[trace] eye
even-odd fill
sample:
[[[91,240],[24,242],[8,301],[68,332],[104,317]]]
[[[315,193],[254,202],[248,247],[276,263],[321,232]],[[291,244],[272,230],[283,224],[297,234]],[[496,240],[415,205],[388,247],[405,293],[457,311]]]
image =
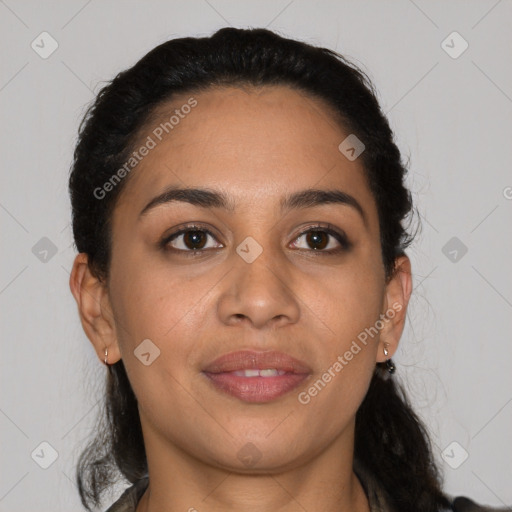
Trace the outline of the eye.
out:
[[[199,226],[194,225],[182,229],[167,236],[161,241],[160,245],[166,249],[184,253],[192,253],[189,255],[194,255],[194,253],[199,253],[204,250],[209,249],[222,247],[222,244],[215,246],[208,245],[208,238],[215,238],[213,234],[208,230]]]
[[[349,250],[352,246],[343,232],[339,232],[329,224],[325,226],[318,225],[310,226],[301,232],[292,245],[296,248],[303,250],[309,250],[319,254],[335,254]],[[212,232],[206,228],[196,225],[188,226],[166,236],[160,243],[161,248],[165,250],[181,253],[186,256],[193,256],[198,255],[209,249],[216,249],[224,247],[220,243],[212,245],[208,245],[209,239],[216,240]],[[304,237],[305,246],[300,246],[296,242]]]
[[[351,244],[344,233],[339,232],[329,225],[325,226],[318,226],[310,227],[303,231],[301,233],[295,240],[295,242],[303,237],[306,246],[298,247],[296,243],[293,245],[297,248],[302,249],[311,249],[316,252],[321,253],[334,254],[351,249]]]

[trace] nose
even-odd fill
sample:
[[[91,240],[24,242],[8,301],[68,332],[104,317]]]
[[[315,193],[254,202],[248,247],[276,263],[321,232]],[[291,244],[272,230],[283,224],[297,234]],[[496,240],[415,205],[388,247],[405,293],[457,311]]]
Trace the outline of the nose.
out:
[[[249,264],[236,254],[234,255],[235,261],[233,270],[228,274],[225,284],[225,288],[219,298],[218,307],[218,313],[222,322],[227,325],[235,325],[246,322],[259,329],[267,327],[280,327],[297,322],[300,317],[300,302],[292,288],[290,272],[283,260],[264,250],[258,258]]]

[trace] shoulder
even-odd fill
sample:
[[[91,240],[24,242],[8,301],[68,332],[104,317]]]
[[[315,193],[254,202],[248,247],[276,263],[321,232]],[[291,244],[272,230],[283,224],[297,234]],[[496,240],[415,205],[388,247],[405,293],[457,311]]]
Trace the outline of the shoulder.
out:
[[[455,512],[512,512],[512,507],[504,507],[498,508],[479,504],[468,498],[464,496],[459,496],[454,498],[452,502],[452,510]]]
[[[125,490],[118,500],[109,507],[105,512],[135,512],[138,504],[148,485],[149,480],[147,477],[139,480]]]

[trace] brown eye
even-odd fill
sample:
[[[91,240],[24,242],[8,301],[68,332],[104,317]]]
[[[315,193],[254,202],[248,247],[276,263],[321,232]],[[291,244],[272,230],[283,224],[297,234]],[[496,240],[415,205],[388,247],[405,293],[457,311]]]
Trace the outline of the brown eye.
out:
[[[207,239],[208,235],[207,235],[202,231],[188,231],[183,234],[183,243],[187,248],[192,249],[203,249],[206,244]]]
[[[295,243],[293,244],[296,248],[315,251],[319,253],[330,254],[334,254],[351,248],[351,245],[346,236],[331,228],[324,228],[320,226],[304,231],[295,239]],[[302,238],[305,240],[301,247],[296,242]]]
[[[328,244],[330,235],[324,232],[320,231],[311,231],[306,234],[306,241],[313,249],[318,250],[324,249]]]
[[[163,240],[161,244],[165,249],[185,253],[187,252],[192,253],[202,251],[208,249],[222,247],[222,245],[213,245],[208,246],[209,238],[214,239],[213,234],[208,230],[197,227],[183,229],[170,235]]]

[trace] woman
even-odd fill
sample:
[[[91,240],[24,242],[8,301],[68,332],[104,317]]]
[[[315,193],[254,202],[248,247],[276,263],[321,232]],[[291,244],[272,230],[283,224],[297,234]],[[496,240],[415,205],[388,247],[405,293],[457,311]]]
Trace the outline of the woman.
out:
[[[454,499],[443,493],[426,431],[395,379],[392,360],[402,333],[412,286],[410,260],[404,252],[413,238],[401,224],[412,209],[410,192],[404,187],[405,167],[369,80],[360,70],[332,51],[281,37],[267,30],[223,28],[210,37],[174,39],[159,46],[103,89],[82,123],[70,178],[74,238],[78,250],[70,280],[83,326],[101,361],[108,366],[105,415],[95,438],[79,461],[77,476],[82,503],[90,510],[101,503],[102,494],[121,476],[132,484],[108,511],[125,512],[250,510],[394,511],[491,510],[462,497]]]

